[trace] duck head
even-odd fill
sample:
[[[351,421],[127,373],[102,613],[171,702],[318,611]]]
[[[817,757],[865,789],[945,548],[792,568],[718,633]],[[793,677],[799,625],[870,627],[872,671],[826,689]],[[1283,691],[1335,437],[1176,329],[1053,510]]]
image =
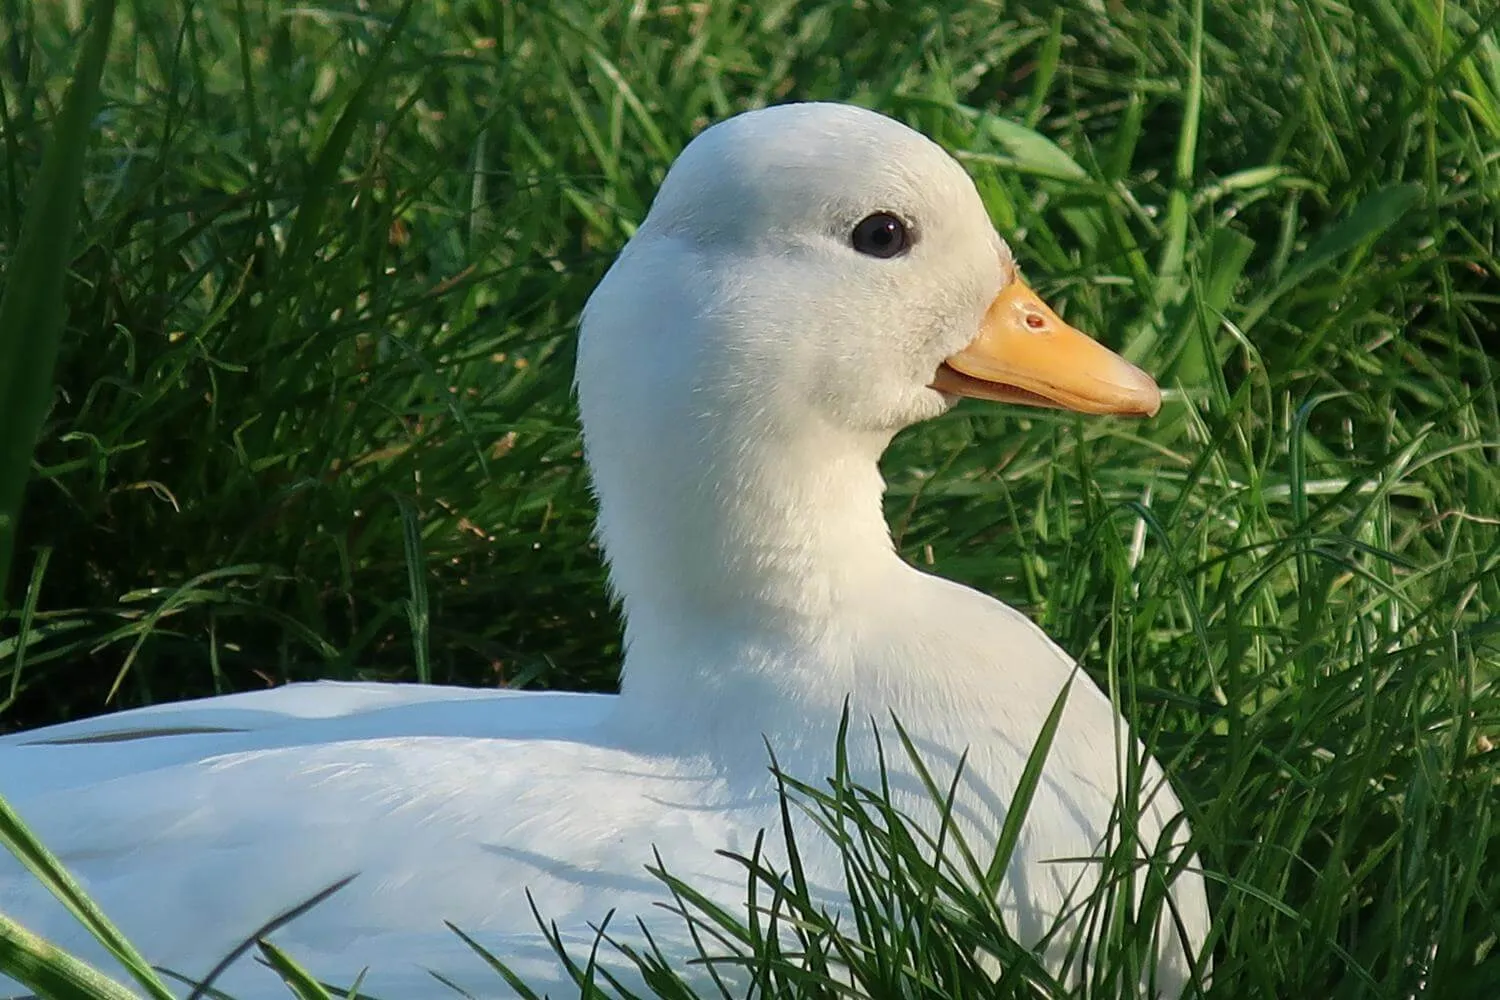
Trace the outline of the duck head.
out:
[[[879,456],[897,430],[945,412],[961,396],[1102,414],[1153,415],[1161,397],[1151,377],[1064,322],[1025,285],[965,171],[933,141],[878,113],[838,104],[794,104],[747,112],[710,127],[691,142],[670,169],[648,214],[588,302],[581,324],[576,381],[587,455],[600,505],[600,533],[630,625],[648,608],[680,615],[764,601],[783,609],[831,602],[892,547],[880,510]]]

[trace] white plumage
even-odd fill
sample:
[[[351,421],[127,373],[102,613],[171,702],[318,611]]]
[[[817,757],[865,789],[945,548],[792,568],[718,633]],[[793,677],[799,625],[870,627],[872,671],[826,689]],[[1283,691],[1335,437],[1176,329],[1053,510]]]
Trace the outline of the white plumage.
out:
[[[764,744],[769,741],[785,771],[815,782],[830,774],[836,733],[847,700],[853,774],[870,781],[877,767],[871,725],[899,718],[940,776],[968,751],[958,818],[975,846],[992,843],[1034,740],[1074,664],[1024,616],[987,596],[910,568],[896,554],[882,516],[878,458],[896,430],[945,411],[956,393],[1099,412],[1155,412],[1151,380],[1067,327],[1026,292],[967,175],[932,142],[885,117],[841,105],[791,105],[741,115],[704,132],[678,158],[646,219],[590,300],[581,327],[577,382],[588,462],[598,491],[600,534],[626,617],[627,650],[620,696],[523,693],[377,685],[311,684],[129,712],[0,739],[0,788],[151,960],[196,978],[266,919],[341,877],[358,876],[342,891],[273,938],[325,980],[350,981],[368,967],[364,990],[390,999],[447,993],[425,970],[434,969],[483,996],[503,993],[501,981],[443,925],[451,920],[556,997],[572,992],[537,930],[525,893],[583,949],[610,909],[621,931],[641,915],[667,945],[685,949],[679,920],[652,908],[666,893],[645,870],[657,850],[671,871],[735,906],[744,903],[744,874],[716,851],[749,851],[761,829],[775,845],[780,820]],[[1106,697],[1079,674],[1003,891],[1018,936],[1032,941],[1056,920],[1063,896],[1094,867],[1074,860],[1096,853],[1114,808],[1122,758],[1140,752]],[[16,865],[0,866],[0,909],[66,945],[83,947],[83,934]],[[1188,941],[1165,933],[1159,974],[1172,991],[1209,924],[1201,879],[1188,873],[1173,891]],[[850,232],[876,212],[902,221],[911,245],[888,259],[857,251]],[[1152,762],[1141,832],[1154,838],[1181,807]],[[274,975],[245,959],[219,985],[239,998],[284,995]],[[837,855],[805,835],[810,877],[837,903],[841,878]],[[933,815],[898,753],[891,756],[900,803],[922,820]]]

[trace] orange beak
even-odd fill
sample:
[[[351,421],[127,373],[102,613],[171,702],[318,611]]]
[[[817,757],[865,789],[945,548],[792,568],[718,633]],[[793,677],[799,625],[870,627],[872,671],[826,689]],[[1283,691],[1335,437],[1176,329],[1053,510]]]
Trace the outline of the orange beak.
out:
[[[1015,404],[1065,409],[1092,414],[1154,416],[1160,408],[1161,394],[1156,382],[1145,372],[1066,323],[1018,278],[1000,292],[987,311],[975,341],[940,365],[931,387],[948,394]]]

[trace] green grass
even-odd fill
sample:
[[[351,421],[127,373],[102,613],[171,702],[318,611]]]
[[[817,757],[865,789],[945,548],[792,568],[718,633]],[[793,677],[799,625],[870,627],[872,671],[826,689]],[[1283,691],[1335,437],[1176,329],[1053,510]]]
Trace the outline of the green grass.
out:
[[[63,296],[92,117],[99,97],[100,79],[109,51],[115,4],[109,0],[101,4],[49,139],[38,176],[28,191],[28,207],[12,229],[16,247],[7,257],[6,280],[0,295],[0,329],[8,332],[0,341],[0,446],[0,586],[7,579],[18,530],[17,515],[29,477],[34,442],[53,393],[53,374],[66,312]]]
[[[1170,393],[1161,417],[1140,424],[969,406],[901,437],[886,460],[890,514],[904,553],[1024,608],[1113,691],[1183,790],[1213,888],[1216,997],[1491,997],[1500,992],[1496,912],[1500,905],[1500,470],[1500,6],[1490,0],[1154,0],[1141,4],[677,3],[429,0],[398,25],[395,5],[123,4],[82,183],[63,296],[68,311],[51,402],[36,444],[0,626],[0,724],[28,726],[125,706],[322,676],[607,689],[618,659],[617,625],[603,589],[570,391],[573,319],[682,144],[706,123],[745,107],[791,98],[849,98],[897,115],[940,139],[965,162],[1032,280],[1076,321],[1160,376]],[[50,176],[41,160],[80,46],[75,4],[0,2],[0,258],[9,297],[27,278],[23,220]],[[958,969],[967,939],[956,933],[905,961]],[[7,388],[0,440],[30,445]],[[29,952],[0,932],[0,967]],[[28,335],[0,327],[0,360]]]

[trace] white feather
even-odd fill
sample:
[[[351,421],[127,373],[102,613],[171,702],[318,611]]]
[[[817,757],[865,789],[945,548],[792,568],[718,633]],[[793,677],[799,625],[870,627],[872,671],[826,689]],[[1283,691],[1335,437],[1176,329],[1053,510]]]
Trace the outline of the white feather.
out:
[[[503,994],[502,984],[443,924],[452,921],[557,996],[570,990],[538,931],[525,894],[582,949],[610,910],[622,932],[642,916],[667,946],[688,952],[680,921],[655,907],[667,894],[645,870],[657,850],[670,870],[732,906],[744,902],[744,874],[717,851],[749,852],[761,830],[779,844],[779,815],[764,744],[790,773],[816,782],[826,777],[845,702],[855,722],[848,747],[855,777],[871,781],[878,767],[872,727],[898,717],[941,777],[968,753],[957,815],[975,846],[993,842],[1034,741],[1075,665],[1032,623],[998,601],[906,566],[882,518],[877,460],[894,432],[949,405],[927,385],[939,361],[965,345],[1015,268],[965,173],[931,141],[874,113],[837,105],[796,105],[745,114],[706,131],[676,161],[647,218],[587,305],[581,331],[577,381],[588,459],[600,503],[599,531],[627,620],[622,695],[595,696],[324,683],[162,706],[0,739],[0,788],[152,961],[198,977],[257,926],[343,876],[356,876],[346,888],[274,937],[324,979],[351,980],[367,967],[366,991],[395,998],[445,992],[424,970],[434,969],[483,996]],[[1065,894],[1094,867],[1074,860],[1095,854],[1109,824],[1125,756],[1141,752],[1106,698],[1079,674],[1002,894],[1018,935],[1033,941],[1057,919]],[[69,946],[83,946],[80,930],[16,865],[0,868],[0,909]],[[1209,923],[1201,880],[1188,874],[1174,886],[1187,941],[1166,935],[1159,974],[1172,993]],[[847,244],[852,225],[874,210],[900,214],[917,235],[909,254],[889,261],[858,255]],[[1152,762],[1142,833],[1154,838],[1181,808]],[[242,999],[282,995],[274,976],[245,959],[221,986]],[[804,835],[810,879],[836,903],[842,878],[837,855]],[[926,822],[934,815],[899,753],[890,756],[899,802]]]

